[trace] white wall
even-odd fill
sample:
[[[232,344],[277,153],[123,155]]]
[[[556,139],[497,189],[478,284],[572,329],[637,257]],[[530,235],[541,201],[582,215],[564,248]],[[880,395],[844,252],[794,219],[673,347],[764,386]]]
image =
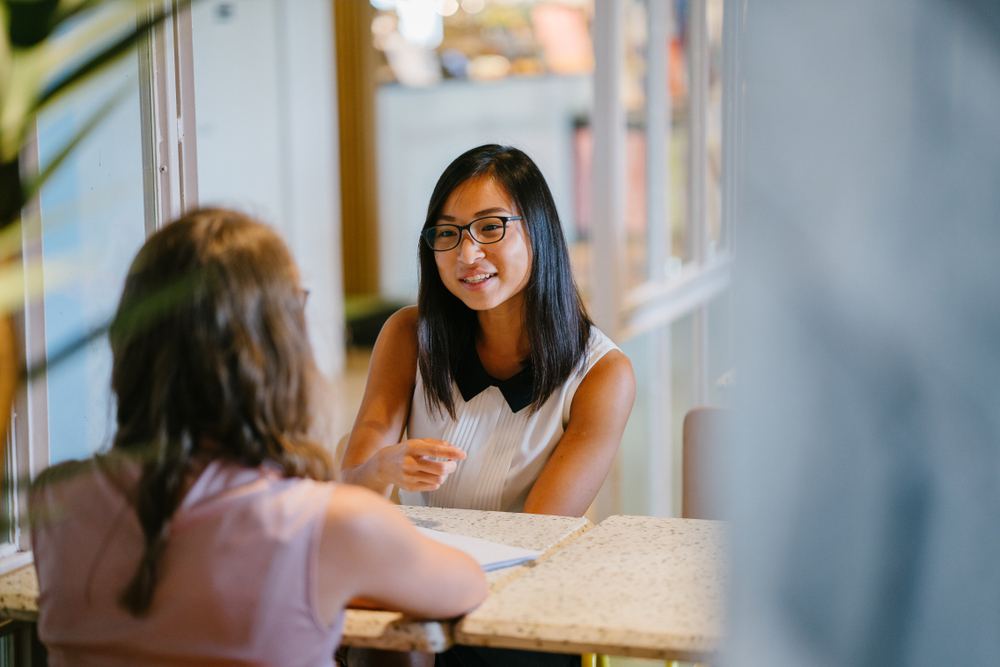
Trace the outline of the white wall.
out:
[[[199,198],[201,205],[222,205],[246,211],[278,228],[294,253],[310,296],[307,309],[311,336],[319,367],[329,376],[341,372],[344,362],[344,338],[337,125],[332,14],[329,0],[232,0],[194,3],[193,16]]]

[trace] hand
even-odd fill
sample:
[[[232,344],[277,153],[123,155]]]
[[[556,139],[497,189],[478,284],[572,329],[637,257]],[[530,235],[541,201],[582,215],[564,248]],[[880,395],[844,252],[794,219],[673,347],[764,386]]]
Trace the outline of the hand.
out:
[[[407,491],[413,492],[437,490],[457,467],[457,461],[465,459],[466,455],[464,451],[441,440],[425,438],[407,440],[392,446],[382,448],[376,453],[378,477],[385,482]]]

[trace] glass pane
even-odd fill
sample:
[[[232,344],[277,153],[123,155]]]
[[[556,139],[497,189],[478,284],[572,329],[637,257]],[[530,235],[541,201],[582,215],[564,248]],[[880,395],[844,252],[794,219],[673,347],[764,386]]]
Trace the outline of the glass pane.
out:
[[[633,338],[620,345],[631,361],[637,384],[636,400],[621,443],[621,511],[626,514],[680,516],[682,472],[682,429],[684,416],[695,404],[694,332],[693,315],[688,315],[673,323]]]
[[[671,452],[673,465],[672,470],[672,504],[675,516],[680,516],[682,493],[683,420],[688,411],[696,406],[696,374],[694,348],[694,315],[690,314],[677,320],[670,325],[671,384],[669,408],[671,417]]]
[[[708,392],[710,405],[731,406],[733,390],[736,380],[735,358],[733,352],[732,317],[732,304],[731,291],[727,290],[710,301],[707,306],[708,332]]]
[[[655,413],[656,388],[654,384],[657,378],[654,333],[647,333],[628,340],[621,344],[622,351],[630,359],[636,381],[636,393],[635,402],[620,445],[621,482],[621,513],[639,515],[651,515],[652,496],[656,492],[652,487],[656,473],[650,469],[651,458],[656,458],[653,448],[666,446],[670,438],[661,438],[661,434],[652,432],[652,418]],[[668,479],[661,477],[662,483],[667,485]]]
[[[680,0],[661,5],[642,0],[629,0],[625,17],[626,50],[623,77],[623,97],[628,123],[626,142],[626,258],[626,286],[631,287],[650,280],[660,280],[673,274],[692,258],[688,226],[688,141],[689,115],[687,39],[688,3]]]
[[[109,98],[125,87],[133,91],[72,153],[41,191],[42,237],[45,290],[44,299],[46,353],[50,358],[90,331],[106,322],[114,312],[131,259],[144,240],[144,209],[142,131],[138,86],[138,58],[133,50],[125,59],[40,114],[37,125],[40,162],[44,166]],[[85,457],[109,442],[113,426],[114,407],[110,390],[110,350],[104,337],[47,371],[50,462]]]

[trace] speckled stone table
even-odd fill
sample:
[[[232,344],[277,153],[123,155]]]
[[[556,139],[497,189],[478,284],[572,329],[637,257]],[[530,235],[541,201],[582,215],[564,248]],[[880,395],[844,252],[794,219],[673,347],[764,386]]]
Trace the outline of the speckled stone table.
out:
[[[10,619],[26,621],[36,621],[38,617],[37,597],[39,592],[38,580],[33,565],[25,565],[0,577],[0,619]]]
[[[541,558],[527,565],[501,569],[486,573],[492,595],[589,529],[592,524],[584,518],[579,518],[456,509],[404,506],[400,508],[416,525],[449,533],[485,539],[505,544],[544,552]],[[349,646],[385,649],[389,650],[438,652],[446,650],[452,645],[452,621],[418,621],[394,612],[349,609],[346,613],[342,643]]]
[[[712,656],[721,642],[725,577],[725,563],[722,526],[719,522],[615,515],[510,582],[454,627],[455,643],[571,653],[596,653],[671,660],[703,661]]]

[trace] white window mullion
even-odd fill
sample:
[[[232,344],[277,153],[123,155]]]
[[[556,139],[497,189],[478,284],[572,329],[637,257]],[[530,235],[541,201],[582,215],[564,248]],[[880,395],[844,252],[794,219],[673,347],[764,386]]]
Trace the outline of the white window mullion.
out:
[[[733,252],[735,243],[735,212],[738,208],[740,193],[740,171],[742,147],[740,141],[741,133],[743,91],[741,65],[741,32],[747,7],[747,0],[724,0],[723,47],[723,115],[722,134],[722,225],[721,246]]]
[[[670,177],[670,164],[672,125],[672,100],[669,85],[668,45],[672,32],[672,0],[647,0],[646,136],[647,259],[648,263],[647,279],[651,284],[662,283],[667,278],[667,261],[671,254]],[[668,517],[673,515],[673,458],[670,435],[673,431],[672,401],[671,330],[668,322],[650,332],[648,358],[652,360],[653,371],[648,402],[654,408],[647,411],[647,433],[660,435],[651,438],[647,447],[649,503],[648,510],[651,515]],[[626,319],[622,324],[626,332],[629,324]]]
[[[592,254],[592,304],[595,323],[606,334],[616,341],[619,337],[621,317],[620,303],[624,286],[623,263],[625,243],[626,187],[626,120],[621,91],[622,74],[624,66],[624,6],[620,0],[594,0],[593,40],[595,59],[593,116],[591,125],[593,134],[593,220],[590,244],[596,250]],[[622,468],[620,451],[593,505],[594,516],[599,519],[622,512]]]
[[[147,193],[147,199],[155,202],[155,225],[147,218],[147,233],[198,206],[196,131],[194,97],[193,44],[190,9],[186,6],[180,7],[177,0],[155,0],[153,11],[160,9],[174,13],[153,30],[149,41],[148,54],[150,81],[147,88],[152,126],[151,154],[146,161],[155,168],[154,178],[146,180],[155,184],[154,193]]]
[[[623,287],[623,251],[625,246],[626,184],[626,118],[621,92],[622,73],[624,66],[624,6],[619,0],[596,0],[594,9],[593,36],[595,56],[593,130],[593,222],[591,244],[597,251],[593,253],[592,292],[594,315],[598,327],[613,339],[617,339],[620,326],[620,306]]]
[[[647,8],[646,127],[647,220],[648,240],[648,280],[656,283],[665,279],[667,261],[671,254],[670,181],[670,157],[672,114],[672,103],[668,79],[668,44],[672,33],[671,0],[649,0]]]
[[[20,553],[31,549],[30,532],[21,528],[19,518],[27,508],[27,482],[49,465],[47,376],[43,373],[19,386],[15,399],[11,431],[13,448],[7,453],[9,464],[8,470],[15,475],[11,504],[15,527],[13,542]],[[46,358],[45,316],[43,302],[31,296],[44,293],[43,272],[28,269],[39,264],[42,258],[39,196],[37,194],[22,208],[22,252],[20,260],[25,270],[24,298],[25,308],[15,319],[17,333],[23,350],[25,371],[30,375]],[[37,135],[33,132],[21,152],[22,175],[35,176],[39,171]],[[18,567],[22,560],[7,558],[0,565],[0,573]]]
[[[691,245],[691,258],[699,267],[705,265],[707,254],[707,123],[709,72],[709,45],[706,6],[706,0],[691,0],[688,32],[689,38],[690,100],[689,175],[689,213],[688,228]],[[697,405],[708,404],[708,319],[707,306],[703,304],[694,311],[693,353],[694,357],[694,398]]]

